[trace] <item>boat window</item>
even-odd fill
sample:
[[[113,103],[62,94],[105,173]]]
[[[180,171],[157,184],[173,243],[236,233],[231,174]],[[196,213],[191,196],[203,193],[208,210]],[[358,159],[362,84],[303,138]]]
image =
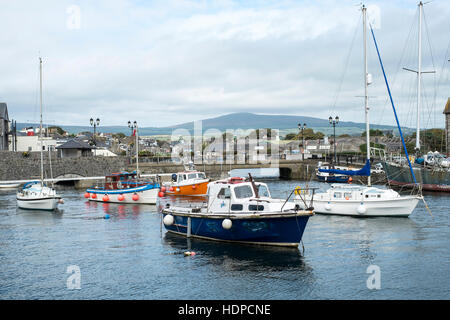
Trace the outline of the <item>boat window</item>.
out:
[[[334,194],[334,198],[342,198],[342,193],[340,192],[335,192]]]
[[[348,192],[349,193],[344,193],[344,198],[347,198],[345,199],[350,198],[352,197],[352,193]]]
[[[240,199],[244,198],[248,198],[253,197],[253,193],[252,188],[248,185],[243,185],[245,186],[240,186],[235,188],[234,191],[236,198]]]
[[[204,173],[198,173],[198,178],[203,179],[205,179],[206,178]]]
[[[195,179],[196,178],[196,174],[194,173],[195,174],[190,174],[188,175],[188,179]]]
[[[242,211],[243,209],[243,205],[241,204],[232,204],[231,207],[231,211]]]
[[[264,211],[264,206],[262,205],[250,205],[248,206],[249,210],[250,211]]]
[[[264,197],[270,197],[270,195],[268,189],[265,185],[258,185],[258,195]]]
[[[231,197],[231,193],[229,188],[222,188],[219,192],[217,196],[220,199],[229,199]]]

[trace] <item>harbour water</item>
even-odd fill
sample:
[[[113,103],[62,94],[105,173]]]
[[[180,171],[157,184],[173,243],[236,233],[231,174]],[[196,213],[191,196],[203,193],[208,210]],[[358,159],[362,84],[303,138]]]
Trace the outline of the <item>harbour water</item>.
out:
[[[422,202],[409,218],[362,218],[316,215],[309,220],[299,249],[276,248],[233,244],[190,239],[166,233],[157,212],[157,206],[90,203],[83,198],[83,191],[67,187],[58,189],[65,202],[56,213],[16,209],[15,191],[2,191],[0,205],[0,299],[284,299],[450,299],[450,228],[448,195],[435,193],[424,195],[434,217],[428,214]],[[285,198],[294,187],[303,183],[295,181],[270,180],[268,183],[274,197]],[[366,273],[371,266],[379,269],[379,289],[369,289],[367,282],[372,273]],[[79,290],[69,286],[72,265],[80,269]],[[186,257],[182,254],[187,250],[195,251],[196,255]],[[322,189],[328,188],[326,184],[312,183]]]

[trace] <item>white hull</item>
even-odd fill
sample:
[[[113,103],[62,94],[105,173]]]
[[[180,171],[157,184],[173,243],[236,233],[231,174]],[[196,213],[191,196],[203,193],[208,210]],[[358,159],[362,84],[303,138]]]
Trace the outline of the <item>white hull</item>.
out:
[[[34,199],[28,198],[19,199],[19,197],[18,196],[17,201],[18,207],[23,209],[42,210],[55,210],[57,207],[58,203],[60,199],[58,198],[53,197],[45,198]]]
[[[314,199],[313,205],[315,213],[324,214],[356,216],[366,216],[370,217],[383,216],[391,216],[406,217],[410,215],[418,203],[421,197],[410,196],[387,200],[386,199],[380,200],[371,200],[362,202],[360,201],[342,200],[334,201],[335,200],[325,201]]]
[[[0,184],[0,190],[3,189],[15,189],[19,187],[20,186],[19,182],[18,184]]]
[[[110,191],[107,193],[108,197],[108,201],[103,201],[103,197],[105,196],[105,193],[96,193],[97,197],[93,200],[92,195],[89,197],[89,201],[93,201],[109,203],[135,204],[156,204],[158,196],[160,189],[158,188],[142,191],[135,192],[139,197],[138,201],[132,199],[134,193],[122,193],[119,191],[113,191],[115,192]],[[124,195],[124,200],[121,201],[118,199],[120,195]]]
[[[44,210],[55,210],[61,198],[57,195],[55,190],[51,188],[44,186],[43,187],[39,184],[34,184],[29,187],[18,192],[16,196],[17,202],[18,207],[23,209]]]

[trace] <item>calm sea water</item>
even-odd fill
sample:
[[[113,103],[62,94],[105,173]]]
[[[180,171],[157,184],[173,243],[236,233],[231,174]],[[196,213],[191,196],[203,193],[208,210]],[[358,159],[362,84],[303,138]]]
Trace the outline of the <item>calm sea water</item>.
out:
[[[16,208],[15,191],[0,192],[0,299],[406,299],[450,299],[450,199],[449,195],[427,194],[426,200],[432,211],[433,217],[429,215],[421,202],[409,218],[375,218],[365,219],[348,217],[316,215],[309,220],[303,239],[304,249],[288,249],[239,245],[197,240],[166,234],[155,206],[90,203],[83,198],[83,191],[66,188],[59,190],[65,201],[57,213],[23,210]],[[292,188],[302,183],[294,181],[269,181],[272,196],[285,198]],[[372,275],[366,272],[370,265],[378,265],[380,272],[380,289],[368,289],[366,281]],[[67,267],[77,265],[81,274],[80,289],[68,289],[67,282],[72,273],[67,273]],[[196,251],[196,256],[186,258],[183,254],[187,250]],[[315,183],[324,190],[327,185]],[[103,219],[107,212],[111,219]]]

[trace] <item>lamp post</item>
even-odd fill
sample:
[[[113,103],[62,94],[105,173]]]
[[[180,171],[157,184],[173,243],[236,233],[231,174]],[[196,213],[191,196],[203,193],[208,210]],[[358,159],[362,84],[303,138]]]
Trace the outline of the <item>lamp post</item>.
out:
[[[135,135],[136,139],[136,143],[135,141],[136,147],[136,174],[138,178],[139,176],[139,158],[138,160],[139,147],[138,142],[139,144],[138,127],[137,123],[135,120],[132,124],[131,121],[128,121],[128,127],[131,128],[132,132],[133,132],[132,135]]]
[[[337,125],[339,121],[339,117],[337,115],[334,120],[330,115],[329,119],[329,123],[333,125],[333,135],[334,155],[334,160],[335,164],[337,162],[336,155],[336,138],[335,129],[336,123]]]
[[[92,118],[90,118],[90,125],[93,126],[94,130],[93,141],[95,147],[96,147],[96,142],[95,138],[96,134],[96,127],[99,126],[100,120],[98,117],[94,122],[94,119]],[[96,153],[95,149],[94,149],[94,156]]]
[[[305,122],[302,126],[299,122],[298,127],[300,132],[301,129],[302,139],[302,161],[304,161],[304,132],[303,134],[305,127],[306,129],[306,125]]]

